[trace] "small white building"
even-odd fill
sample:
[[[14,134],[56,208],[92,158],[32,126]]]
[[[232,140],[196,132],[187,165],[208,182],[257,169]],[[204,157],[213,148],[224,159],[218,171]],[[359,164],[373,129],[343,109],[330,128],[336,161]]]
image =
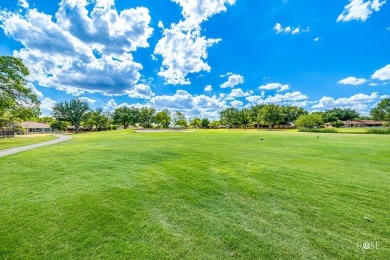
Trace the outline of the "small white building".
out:
[[[53,131],[53,130],[50,125],[42,123],[34,122],[24,122],[20,124],[23,129],[25,129],[26,133],[26,134],[30,134],[47,133],[52,133]]]

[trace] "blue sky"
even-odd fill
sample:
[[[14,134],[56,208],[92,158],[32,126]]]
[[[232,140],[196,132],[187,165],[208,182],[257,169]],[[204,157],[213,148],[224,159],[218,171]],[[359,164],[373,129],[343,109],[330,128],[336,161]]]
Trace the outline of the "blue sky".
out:
[[[383,0],[341,0],[337,1],[275,0],[83,0],[0,0],[0,55],[13,55],[22,58],[31,71],[28,85],[39,97],[42,103],[41,108],[44,115],[50,115],[53,104],[76,97],[84,99],[94,108],[100,107],[109,110],[125,105],[152,106],[159,110],[164,108],[183,112],[190,117],[194,116],[216,118],[221,110],[229,106],[241,108],[270,103],[301,106],[310,111],[320,111],[337,107],[355,109],[365,115],[382,99],[390,96],[390,4]]]

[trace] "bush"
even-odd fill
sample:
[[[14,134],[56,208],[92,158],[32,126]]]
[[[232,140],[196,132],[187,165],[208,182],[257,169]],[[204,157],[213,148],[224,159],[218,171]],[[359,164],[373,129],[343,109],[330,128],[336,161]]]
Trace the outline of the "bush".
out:
[[[302,128],[297,131],[299,132],[305,132],[322,133],[337,133],[337,130],[336,129],[328,128],[318,128],[312,129]]]
[[[371,134],[390,134],[390,128],[370,128],[372,129],[368,129],[367,128],[366,133]]]
[[[384,122],[383,125],[383,127],[389,127],[390,126],[389,122]]]

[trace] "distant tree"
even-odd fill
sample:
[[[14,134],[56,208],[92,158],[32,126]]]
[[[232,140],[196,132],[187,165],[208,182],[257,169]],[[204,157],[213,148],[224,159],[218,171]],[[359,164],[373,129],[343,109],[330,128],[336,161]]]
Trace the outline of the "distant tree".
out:
[[[305,115],[309,113],[301,107],[293,106],[283,106],[285,107],[281,107],[282,111],[282,112],[284,115],[283,123],[288,126],[288,127],[292,125],[294,121],[298,119],[301,115]]]
[[[61,121],[67,121],[71,122],[72,125],[75,126],[76,133],[79,133],[79,127],[85,113],[88,112],[89,108],[88,103],[79,99],[73,99],[69,102],[66,101],[55,104],[53,108],[53,117]]]
[[[203,118],[201,121],[201,127],[204,129],[209,128],[210,122],[208,118]]]
[[[173,114],[172,119],[172,125],[174,126],[178,126],[187,127],[188,123],[187,124],[187,120],[184,114],[178,111],[177,111]]]
[[[295,126],[299,127],[300,128],[307,128],[311,130],[314,128],[322,126],[324,122],[320,113],[314,113],[307,115],[303,115],[298,118],[295,122]]]
[[[244,126],[245,129],[247,129],[249,125],[252,121],[252,111],[248,108],[243,108],[239,113],[239,118],[240,124]]]
[[[338,121],[336,120],[345,121],[353,120],[359,117],[359,113],[356,111],[352,109],[348,108],[344,109],[340,108],[334,108],[330,110],[328,110],[322,113],[322,116],[325,123],[332,123]]]
[[[153,121],[155,117],[156,110],[153,108],[144,107],[140,109],[139,116],[139,121],[142,126],[146,128],[151,128],[152,126]]]
[[[107,130],[110,119],[110,115],[108,112],[104,112],[102,108],[98,108],[93,111],[88,112],[84,115],[83,120],[86,126],[90,128],[91,130],[95,129],[96,131]]]
[[[220,127],[221,126],[221,122],[218,120],[214,120],[216,121],[212,121],[209,125],[209,127],[213,128],[211,129],[216,129]]]
[[[390,98],[385,98],[374,108],[371,110],[370,114],[373,118],[374,120],[383,121],[389,121],[390,123]]]
[[[228,129],[230,129],[234,123],[238,122],[239,118],[239,110],[236,108],[229,107],[231,108],[226,108],[226,109],[220,112],[220,118],[222,122],[228,126]]]
[[[61,131],[66,131],[69,125],[69,123],[65,121],[56,120],[54,121],[50,124],[51,128]]]
[[[252,114],[252,121],[256,123],[257,125],[257,129],[260,130],[262,114],[261,115],[262,108],[266,105],[256,105],[252,107],[251,106]]]
[[[132,107],[123,106],[115,109],[112,115],[113,121],[115,124],[122,125],[124,129],[126,129],[131,125],[135,125],[139,122],[140,112],[138,108]]]
[[[336,121],[331,122],[332,127],[338,128],[344,125],[343,121],[339,120],[336,120]]]
[[[0,127],[10,124],[16,121],[22,121],[27,118],[31,118],[39,116],[40,113],[39,108],[39,103],[37,96],[32,93],[31,89],[27,87],[27,82],[24,78],[29,75],[29,71],[20,58],[16,58],[11,56],[0,56]]]
[[[280,106],[278,105],[271,104],[264,106],[261,110],[261,122],[264,124],[268,125],[268,129],[271,130],[273,125],[282,122],[284,119],[284,115],[282,110]]]
[[[156,114],[154,120],[156,124],[158,124],[159,127],[168,128],[171,123],[171,118],[170,113],[168,109],[164,109]]]
[[[200,128],[202,126],[202,122],[200,118],[194,117],[196,118],[191,119],[190,123],[190,127],[191,126],[195,128]]]
[[[55,119],[53,117],[49,116],[45,116],[43,117],[39,117],[34,121],[42,123],[49,124],[49,125],[55,122]]]

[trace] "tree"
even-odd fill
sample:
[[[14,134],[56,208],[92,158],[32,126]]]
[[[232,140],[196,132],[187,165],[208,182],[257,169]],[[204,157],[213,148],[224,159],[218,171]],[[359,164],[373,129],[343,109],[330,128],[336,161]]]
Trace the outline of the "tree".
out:
[[[243,108],[239,113],[239,120],[241,124],[242,125],[247,129],[249,125],[252,121],[252,111],[248,108]]]
[[[54,121],[49,125],[52,127],[52,128],[60,131],[66,131],[69,125],[69,123],[65,121],[56,120]]]
[[[264,106],[261,110],[261,122],[264,124],[268,125],[268,129],[270,130],[272,129],[272,125],[277,124],[283,121],[284,117],[284,115],[280,106],[278,105],[271,104]]]
[[[212,121],[209,125],[209,127],[213,128],[211,129],[216,129],[220,127],[221,126],[221,122],[218,120],[214,121]]]
[[[256,123],[257,125],[257,129],[260,130],[261,122],[261,114],[262,116],[261,112],[262,108],[266,105],[256,105],[251,108],[252,112],[252,121]]]
[[[187,120],[184,114],[178,111],[177,111],[173,114],[172,119],[172,125],[174,126],[178,126],[187,127]]]
[[[209,128],[210,122],[208,118],[203,118],[201,121],[201,127],[204,129]]]
[[[156,115],[154,120],[156,124],[157,123],[159,127],[168,128],[171,123],[171,118],[170,113],[168,109],[164,109],[156,114]]]
[[[103,112],[103,108],[98,108],[94,111],[91,111],[86,113],[83,118],[84,124],[92,130],[95,128],[96,131],[105,130],[108,126],[109,120],[110,120],[108,112]]]
[[[33,94],[30,88],[26,87],[27,83],[25,77],[29,75],[29,71],[23,63],[21,59],[10,56],[0,56],[0,127],[1,127],[19,120],[27,119],[39,116],[40,113],[39,108],[39,101],[36,95]],[[19,118],[20,115],[24,118]]]
[[[370,111],[370,115],[372,116],[374,120],[383,121],[390,121],[390,98],[385,98],[374,108]]]
[[[239,118],[239,110],[236,108],[229,107],[231,108],[226,108],[226,109],[220,112],[220,117],[222,122],[228,126],[228,129],[229,131],[233,124],[237,122]]]
[[[300,128],[307,128],[311,130],[316,127],[320,127],[324,122],[321,114],[319,113],[314,113],[307,115],[303,115],[298,118],[295,122],[295,126],[299,127]]]
[[[65,101],[60,103],[57,103],[53,108],[53,116],[58,120],[63,121],[67,121],[71,122],[71,124],[75,126],[76,133],[79,133],[79,127],[85,113],[88,112],[89,108],[88,103],[79,99],[73,99],[69,102]]]
[[[301,107],[293,106],[283,106],[285,107],[281,107],[284,115],[283,123],[288,126],[291,126],[295,120],[296,120],[302,115],[306,115],[308,112],[302,108]]]
[[[348,108],[344,109],[338,108],[333,108],[333,109],[322,112],[322,116],[325,123],[331,123],[336,125],[338,124],[337,122],[338,120],[343,121],[353,120],[357,118],[359,118],[359,113],[356,111],[352,109]]]
[[[199,118],[196,117],[194,118],[190,121],[190,124],[192,127],[199,128],[202,126],[202,120]]]
[[[139,122],[140,110],[134,107],[130,107],[124,106],[114,110],[112,117],[115,124],[119,124],[123,126],[124,129],[127,129],[130,125],[134,125]]]
[[[155,117],[156,110],[153,108],[144,107],[140,109],[139,116],[139,121],[143,127],[148,128],[152,127],[152,124]]]

